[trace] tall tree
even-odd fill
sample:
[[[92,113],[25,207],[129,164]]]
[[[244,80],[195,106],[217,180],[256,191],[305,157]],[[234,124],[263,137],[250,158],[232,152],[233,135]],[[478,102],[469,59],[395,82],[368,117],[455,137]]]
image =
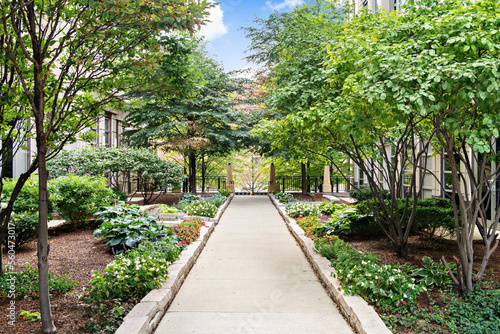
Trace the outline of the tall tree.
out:
[[[234,95],[243,88],[228,76],[214,60],[208,58],[199,41],[192,39],[183,38],[177,41],[184,44],[183,56],[174,59],[167,53],[164,58],[161,69],[156,73],[159,85],[141,96],[141,105],[131,110],[126,120],[134,129],[124,133],[132,145],[138,146],[159,148],[169,151],[181,152],[188,159],[190,191],[195,193],[197,189],[196,184],[196,163],[199,157],[203,155],[223,154],[238,148],[248,137],[247,117],[245,113],[240,112],[235,109],[236,100]],[[179,90],[166,92],[161,89],[161,82],[180,79]],[[177,73],[181,68],[184,73]]]
[[[498,1],[486,0],[482,1],[454,0],[440,1],[424,0],[417,3],[410,3],[403,14],[392,13],[394,19],[384,27],[386,38],[382,42],[379,38],[377,43],[382,44],[372,56],[368,69],[364,74],[366,81],[362,89],[366,99],[378,99],[394,107],[401,113],[427,117],[435,131],[438,142],[435,146],[438,154],[444,154],[451,173],[451,198],[454,207],[459,256],[456,260],[458,268],[458,276],[451,274],[456,284],[464,290],[471,291],[484,274],[490,256],[498,246],[497,231],[500,214],[500,202],[491,203],[491,199],[497,196],[495,188],[499,181],[500,168],[496,143],[500,135],[500,72],[500,36],[497,31],[500,24],[500,6]],[[473,270],[473,236],[476,227],[481,233],[485,250],[478,271]],[[374,42],[378,36],[366,34],[363,47]]]
[[[49,250],[47,220],[47,184],[48,174],[46,166],[47,159],[54,155],[67,143],[75,139],[75,134],[83,128],[91,125],[103,109],[137,84],[133,82],[132,75],[135,70],[147,66],[154,66],[158,49],[157,38],[162,30],[181,29],[191,30],[202,21],[205,10],[209,5],[206,1],[161,0],[153,4],[147,1],[131,2],[124,0],[102,2],[73,0],[27,1],[20,0],[10,1],[2,0],[0,21],[5,39],[1,47],[15,70],[22,97],[28,107],[35,127],[39,181],[39,228],[38,243],[39,295],[43,331],[48,334],[55,331],[50,306],[48,283],[48,256]]]

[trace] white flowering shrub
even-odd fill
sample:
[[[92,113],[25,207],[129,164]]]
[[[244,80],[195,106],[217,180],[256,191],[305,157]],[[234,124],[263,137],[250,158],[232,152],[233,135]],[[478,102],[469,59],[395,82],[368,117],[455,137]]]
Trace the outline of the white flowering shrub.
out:
[[[342,288],[344,292],[352,295],[358,294],[370,303],[379,306],[385,305],[392,306],[400,306],[404,304],[415,304],[417,295],[426,289],[422,284],[416,284],[415,279],[409,275],[410,265],[390,264],[380,265],[376,256],[370,253],[368,254],[360,253],[347,244],[342,241],[337,239],[332,242],[322,240],[318,240],[315,245],[317,252],[331,260],[333,265],[336,269],[336,276],[342,284]]]
[[[291,217],[294,218],[312,216],[317,216],[321,213],[320,212],[317,206],[311,203],[307,202],[291,202],[286,205],[285,210],[286,214]]]
[[[219,208],[209,201],[202,200],[200,201],[195,201],[191,203],[185,207],[185,212],[190,215],[207,217],[211,218],[215,217],[216,214]]]
[[[140,245],[138,249],[134,249],[122,254],[116,256],[116,260],[108,264],[103,273],[97,271],[93,271],[93,279],[88,283],[91,287],[89,301],[99,302],[110,299],[124,301],[134,298],[140,299],[153,289],[159,287],[161,282],[167,279],[167,271],[169,264],[179,257],[181,248],[175,240],[166,238],[157,242],[148,242]]]

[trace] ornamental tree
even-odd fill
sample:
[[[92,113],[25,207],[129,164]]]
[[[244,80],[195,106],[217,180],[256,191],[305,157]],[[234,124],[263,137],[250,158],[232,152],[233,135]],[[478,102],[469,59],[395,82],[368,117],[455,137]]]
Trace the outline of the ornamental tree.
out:
[[[39,175],[39,233],[38,237],[39,289],[41,315],[43,332],[50,333],[55,331],[50,308],[48,284],[48,271],[47,186],[48,172],[46,166],[47,159],[56,154],[65,144],[74,140],[75,134],[85,127],[90,125],[101,112],[125,92],[141,83],[132,79],[135,72],[140,69],[154,66],[159,48],[156,36],[167,30],[192,30],[203,21],[203,16],[208,5],[207,1],[193,1],[163,0],[153,3],[145,1],[131,2],[124,0],[114,0],[105,2],[72,0],[26,1],[2,1],[0,16],[1,33],[5,36],[1,48],[15,72],[15,78],[19,88],[19,99],[25,105],[35,130],[37,153],[36,161]]]
[[[497,141],[500,136],[500,51],[500,7],[497,1],[464,1],[452,0],[442,1],[424,0],[409,4],[404,13],[396,14],[390,24],[384,27],[385,37],[376,41],[381,45],[370,61],[370,65],[364,73],[365,82],[362,88],[367,99],[378,100],[394,107],[399,113],[427,118],[435,131],[438,142],[435,146],[437,153],[444,154],[451,171],[450,193],[455,215],[456,233],[459,249],[459,257],[455,259],[458,269],[457,277],[449,270],[453,280],[464,290],[471,291],[484,274],[490,256],[498,246],[497,231],[500,214],[500,206],[497,188],[500,170]],[[478,271],[473,269],[473,235],[476,228],[480,231],[485,249]]]
[[[48,162],[47,167],[52,177],[64,176],[68,174],[98,176],[106,177],[111,188],[127,192],[126,185],[134,178],[137,182],[136,192],[141,191],[143,198],[143,204],[150,204],[169,188],[179,188],[184,178],[182,167],[180,164],[164,160],[152,151],[127,147],[112,148],[99,146],[73,151],[63,151],[56,157]]]

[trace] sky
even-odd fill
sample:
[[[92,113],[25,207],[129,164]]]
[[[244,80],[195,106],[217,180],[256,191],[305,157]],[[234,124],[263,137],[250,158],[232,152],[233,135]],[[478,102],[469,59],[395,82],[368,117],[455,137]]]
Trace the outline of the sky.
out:
[[[258,65],[252,63],[248,63],[243,59],[246,55],[244,51],[248,48],[250,41],[246,39],[241,27],[248,27],[253,25],[253,21],[256,16],[260,18],[267,18],[274,10],[283,11],[288,11],[294,6],[301,4],[305,0],[274,0],[270,1],[262,0],[219,0],[220,5],[210,10],[210,22],[201,28],[200,33],[208,41],[207,50],[213,58],[223,64],[225,71],[231,71],[247,67],[258,67]]]

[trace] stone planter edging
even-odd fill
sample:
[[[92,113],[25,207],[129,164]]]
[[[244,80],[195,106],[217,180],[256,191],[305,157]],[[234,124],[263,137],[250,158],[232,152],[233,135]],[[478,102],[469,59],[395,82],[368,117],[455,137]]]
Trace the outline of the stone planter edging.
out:
[[[336,270],[331,265],[329,260],[314,251],[314,242],[310,238],[306,237],[301,227],[296,223],[294,219],[286,215],[285,210],[285,205],[276,200],[270,193],[268,196],[286,223],[288,228],[298,243],[324,285],[327,291],[335,301],[343,314],[359,334],[391,334],[392,332],[388,329],[374,309],[361,297],[357,295],[353,296],[345,294],[341,289],[341,285],[339,281],[331,275]]]
[[[202,219],[207,223],[207,228],[200,229],[200,237],[194,242],[186,247],[181,253],[180,257],[168,267],[169,278],[163,283],[160,288],[152,290],[134,307],[124,319],[122,324],[115,333],[118,334],[149,334],[153,332],[159,323],[164,314],[170,305],[192,267],[219,221],[222,215],[235,195],[229,196],[226,202],[220,207],[216,217],[209,220]],[[183,219],[189,218],[193,216],[184,216]]]

